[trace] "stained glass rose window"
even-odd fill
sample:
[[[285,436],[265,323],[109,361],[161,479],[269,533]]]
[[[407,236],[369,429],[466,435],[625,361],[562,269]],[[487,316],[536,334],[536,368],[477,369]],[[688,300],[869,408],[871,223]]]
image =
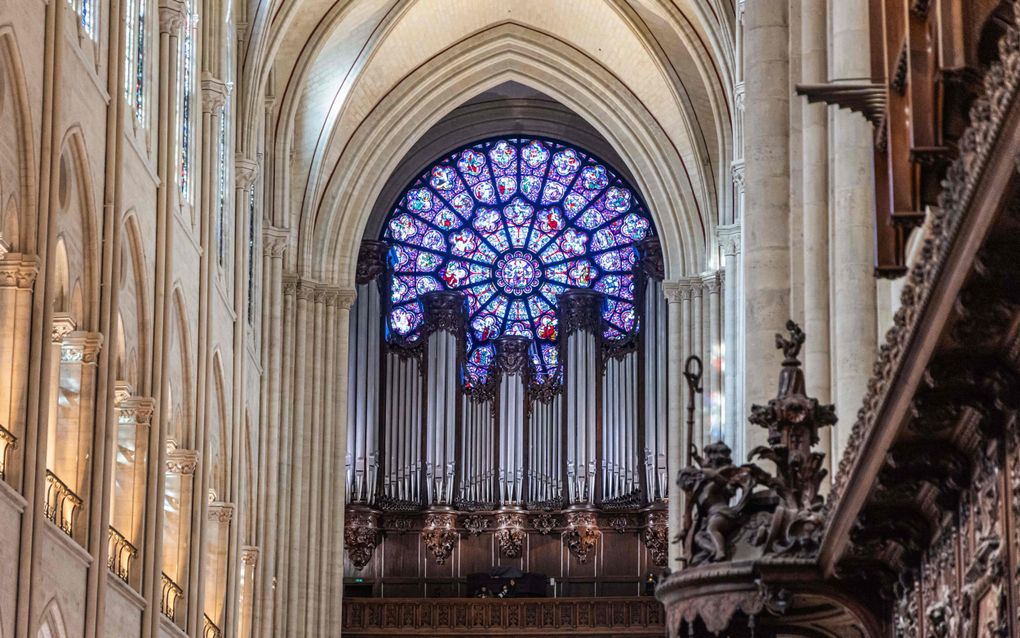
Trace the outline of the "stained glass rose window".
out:
[[[466,368],[469,384],[485,380],[495,356],[495,339],[504,334],[527,336],[533,340],[530,353],[536,375],[542,380],[558,373],[557,296],[568,288],[590,288],[605,294],[603,338],[615,341],[637,330],[633,268],[638,257],[635,244],[654,232],[650,219],[636,192],[602,161],[581,149],[549,139],[509,138],[482,142],[453,152],[430,167],[409,186],[389,214],[382,238],[390,244],[388,338],[409,341],[417,340],[423,322],[422,293],[442,289],[464,291],[468,308]]]

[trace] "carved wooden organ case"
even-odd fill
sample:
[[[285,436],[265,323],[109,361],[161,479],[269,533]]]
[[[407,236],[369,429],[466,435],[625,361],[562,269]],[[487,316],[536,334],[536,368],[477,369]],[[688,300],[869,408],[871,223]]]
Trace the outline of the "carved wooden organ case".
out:
[[[386,336],[388,245],[380,241],[364,241],[359,257],[356,301],[351,311],[346,466],[346,540],[349,577],[358,574],[371,560],[384,532],[417,533],[434,563],[444,564],[461,535],[494,534],[501,557],[519,557],[527,534],[558,535],[576,561],[587,563],[604,528],[632,536],[631,546],[642,551],[642,560],[633,560],[628,581],[643,586],[648,572],[665,566],[667,546],[665,503],[669,490],[666,462],[666,303],[662,291],[662,262],[658,240],[649,237],[638,246],[639,257],[634,268],[638,331],[614,342],[605,339],[601,330],[603,295],[591,289],[568,289],[557,298],[560,375],[536,376],[526,337],[506,335],[497,338],[492,373],[486,383],[472,385],[465,374],[465,304],[463,292],[436,289],[421,296],[425,319],[420,338],[410,343]],[[557,572],[557,568],[530,563],[534,571]]]

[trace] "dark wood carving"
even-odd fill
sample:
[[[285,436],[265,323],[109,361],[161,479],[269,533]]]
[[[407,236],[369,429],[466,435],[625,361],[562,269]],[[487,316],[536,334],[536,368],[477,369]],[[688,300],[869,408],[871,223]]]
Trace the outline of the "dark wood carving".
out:
[[[466,318],[465,296],[461,291],[435,290],[426,293],[421,297],[424,309],[424,318],[423,335],[429,335],[438,331],[447,331],[459,337],[463,334]]]
[[[388,245],[384,241],[364,240],[360,245],[355,278],[356,284],[361,285],[371,282],[386,270],[387,262]]]
[[[558,305],[559,321],[558,326],[561,344],[566,343],[567,337],[577,331],[586,330],[597,334],[601,321],[601,311],[605,296],[596,291],[587,289],[569,289],[560,294],[558,298]]]
[[[377,545],[379,537],[378,520],[377,514],[371,511],[358,508],[350,508],[345,515],[344,545],[351,563],[360,572],[370,561]]]

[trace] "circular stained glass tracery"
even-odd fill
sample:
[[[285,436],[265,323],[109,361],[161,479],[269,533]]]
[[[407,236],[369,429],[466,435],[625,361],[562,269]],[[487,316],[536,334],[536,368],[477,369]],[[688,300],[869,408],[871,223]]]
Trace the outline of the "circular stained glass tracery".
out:
[[[475,383],[486,379],[495,356],[495,339],[507,333],[532,338],[531,358],[539,379],[555,374],[558,366],[556,296],[570,288],[592,288],[606,295],[604,338],[619,339],[637,329],[633,269],[637,258],[636,243],[653,233],[647,212],[634,191],[603,162],[580,149],[548,139],[510,138],[483,142],[455,151],[430,167],[404,193],[390,214],[382,238],[390,243],[389,336],[404,340],[416,340],[423,322],[420,295],[435,289],[463,290],[468,304],[467,359],[468,382]]]

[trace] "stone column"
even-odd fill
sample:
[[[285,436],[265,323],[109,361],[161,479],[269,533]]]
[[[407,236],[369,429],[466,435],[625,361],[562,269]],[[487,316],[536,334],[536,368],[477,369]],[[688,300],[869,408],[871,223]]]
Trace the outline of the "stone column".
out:
[[[94,332],[76,331],[64,336],[61,346],[54,454],[51,470],[82,498],[83,503],[88,503],[91,488],[90,473],[96,378],[98,355],[103,342],[103,335]],[[91,516],[92,512],[83,512],[83,516]],[[84,522],[78,529],[85,529]]]
[[[110,524],[140,551],[144,551],[142,540],[146,495],[146,479],[148,472],[148,444],[151,419],[154,408],[154,401],[148,397],[133,396],[130,386],[120,383],[115,390],[115,408],[116,426],[114,442],[114,470],[115,492],[111,509]],[[140,575],[140,569],[130,570],[129,564],[124,566],[129,577],[128,582],[134,586]]]
[[[694,277],[690,282],[690,319],[687,324],[690,337],[689,347],[685,349],[685,359],[692,354],[697,356],[701,359],[703,367],[702,387],[704,392],[695,396],[694,429],[693,442],[700,450],[704,447],[707,436],[706,429],[706,416],[707,396],[710,389],[708,371],[709,359],[704,337],[705,332],[705,317],[703,300],[704,294],[704,285],[701,277]]]
[[[226,601],[226,590],[229,566],[229,543],[234,516],[235,507],[234,503],[207,499],[205,528],[203,552],[204,570],[206,581],[202,603],[202,609],[198,610],[199,616],[204,612],[208,617],[221,631],[225,623]]]
[[[724,440],[734,452],[734,458],[742,458],[742,446],[744,425],[740,388],[742,373],[740,362],[740,352],[741,342],[738,329],[741,312],[739,303],[740,295],[739,287],[740,273],[739,263],[740,249],[740,228],[737,224],[717,227],[718,239],[724,257],[723,300],[724,304],[723,319],[723,333],[724,355],[722,359],[725,409],[723,414]]]
[[[832,298],[834,357],[832,361],[835,405],[842,421],[835,431],[832,459],[839,459],[851,431],[852,422],[862,400],[871,373],[876,351],[876,304],[873,271],[873,181],[872,128],[862,115],[843,109],[832,112],[833,161],[832,268],[836,276]],[[841,0],[831,3],[831,29],[830,82],[857,82],[870,76],[868,0]]]
[[[330,590],[328,635],[341,636],[342,621],[343,564],[344,552],[344,507],[337,507],[332,523],[330,543],[329,578],[328,586]],[[351,290],[342,290],[338,293],[336,312],[336,333],[337,350],[335,358],[337,369],[335,414],[346,414],[348,379],[348,375],[352,372],[343,363],[348,361],[349,351],[350,310],[355,298],[355,292]],[[343,468],[346,445],[346,430],[339,427],[333,450],[333,468]]]
[[[254,546],[246,546],[241,549],[241,565],[238,609],[239,613],[238,624],[238,638],[252,638],[254,634],[254,609],[255,587],[257,580],[257,573],[259,554],[259,548]]]
[[[790,313],[789,212],[789,133],[788,0],[755,0],[746,3],[744,29],[746,93],[744,120],[744,145],[746,196],[742,228],[743,250],[745,354],[742,366],[744,375],[745,401],[761,403],[774,394],[773,378],[759,372],[779,365],[781,359],[774,346],[774,334],[783,332]],[[761,428],[745,427],[748,449],[765,442],[766,434]]]
[[[197,583],[191,577],[191,545],[195,540],[192,536],[192,514],[194,510],[194,500],[202,496],[195,494],[195,476],[199,466],[200,454],[197,450],[179,448],[173,440],[166,443],[165,468],[165,490],[164,497],[169,496],[168,500],[177,502],[176,516],[171,516],[172,511],[168,511],[161,532],[161,570],[186,592],[179,598],[175,598],[170,606],[174,613],[167,610],[167,615],[172,615],[175,624],[182,629],[187,620],[187,609],[182,610],[188,603],[187,589],[196,587]],[[167,597],[161,596],[160,600],[166,601]]]
[[[684,464],[683,448],[684,448],[682,397],[683,377],[682,323],[681,310],[682,302],[681,283],[666,281],[662,285],[667,304],[667,342],[668,354],[667,371],[668,383],[667,390],[669,423],[667,437],[667,470],[669,483],[668,516],[668,529],[670,538],[679,533],[682,522],[682,492],[676,488],[674,481]],[[671,543],[668,547],[668,567],[673,568],[679,567],[677,562],[681,554],[680,544]]]
[[[724,276],[721,270],[704,277],[705,294],[708,308],[707,315],[708,328],[705,332],[707,336],[705,371],[706,380],[705,393],[708,404],[707,418],[710,431],[706,431],[706,443],[722,439],[724,435],[722,424],[723,381],[722,376],[722,321],[721,314],[722,306],[720,298]]]
[[[830,323],[829,245],[828,113],[825,104],[810,105],[805,102],[801,104],[802,123],[803,193],[804,329],[808,337],[802,355],[807,381],[807,395],[817,397],[821,403],[830,403]],[[801,83],[820,84],[827,81],[826,58],[827,0],[802,0],[801,19]],[[832,429],[826,428],[819,432],[821,449],[829,453]],[[832,454],[827,454],[825,463],[832,463]]]
[[[26,418],[33,289],[39,266],[38,256],[5,252],[0,241],[0,321],[0,424],[18,439],[24,439]],[[20,482],[20,467],[14,462],[15,456],[14,451],[20,447],[15,441],[13,448],[0,449],[4,479],[17,488]]]

